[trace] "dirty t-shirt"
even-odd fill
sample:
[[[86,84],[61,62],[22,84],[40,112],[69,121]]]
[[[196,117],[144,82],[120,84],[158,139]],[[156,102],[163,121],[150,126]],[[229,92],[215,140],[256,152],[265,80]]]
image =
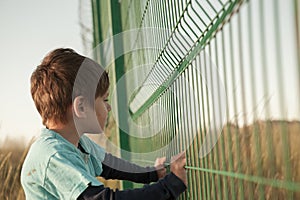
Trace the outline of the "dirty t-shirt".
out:
[[[21,175],[21,182],[27,199],[76,199],[89,185],[98,186],[103,184],[95,178],[102,173],[102,162],[105,156],[105,152],[106,151],[85,136],[80,137],[80,145],[85,150],[85,154],[57,133],[51,130],[43,129],[41,135],[32,145],[23,164]]]

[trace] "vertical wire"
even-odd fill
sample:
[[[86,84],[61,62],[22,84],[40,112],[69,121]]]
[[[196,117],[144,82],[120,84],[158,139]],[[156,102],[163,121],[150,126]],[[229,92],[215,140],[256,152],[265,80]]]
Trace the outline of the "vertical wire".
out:
[[[148,11],[148,16],[150,20],[150,26],[149,24],[150,30],[150,34],[149,38],[153,38],[154,41],[148,41],[155,44],[154,46],[157,46],[157,37],[156,39],[157,34],[155,34],[154,29],[156,22],[157,24],[156,19],[156,15],[154,6],[155,2],[156,1],[150,1],[149,4],[149,9],[148,7],[149,13]],[[151,55],[151,59],[150,61],[154,60],[155,58],[155,54],[154,56],[152,51],[151,53],[148,54]]]
[[[169,1],[170,3],[170,7],[169,8],[171,12],[171,18],[170,16],[171,24],[171,28],[170,26],[171,30],[174,30],[176,23],[176,16],[174,12],[174,8],[173,1],[175,0],[171,0]]]
[[[296,53],[297,58],[297,70],[298,76],[297,74],[298,80],[298,95],[300,92],[300,74],[300,4],[299,0],[294,0],[294,17],[295,21],[294,21],[296,29],[295,27],[296,42],[298,44],[296,45],[297,49],[296,48],[297,54]]]
[[[156,46],[156,38],[154,35],[153,29],[155,22],[155,13],[153,4],[155,2],[150,0],[148,6],[148,11],[145,16],[146,17],[149,19],[149,23],[150,31],[147,33],[150,34],[147,38],[147,47],[150,42],[155,44]],[[154,106],[150,106],[152,107],[152,118],[150,119],[154,120],[158,118],[156,116],[157,114],[157,108],[156,110]],[[160,74],[158,73],[154,73],[157,71],[153,70],[152,72],[154,80],[159,80],[162,78]],[[145,53],[149,54],[149,61],[151,62],[154,58],[153,52],[150,52],[144,51]],[[162,134],[163,134],[161,130],[160,123],[162,122],[158,121],[154,124],[156,125],[161,135]],[[155,141],[156,142],[152,142],[152,149],[156,149],[157,147],[157,142]],[[157,86],[151,86],[152,90],[155,90],[155,87]],[[152,141],[155,140],[156,137],[151,137]],[[161,98],[158,99],[158,105],[161,99]],[[149,41],[150,38],[154,40],[153,41]],[[147,26],[143,26],[146,27],[147,29]],[[150,83],[149,83],[150,85],[152,84]]]
[[[156,15],[155,13],[156,19],[156,23],[154,27],[155,27],[156,32],[160,33],[155,35],[157,35],[157,40],[156,47],[159,47],[161,47],[160,46],[162,39],[161,28],[162,18],[160,16],[161,10],[160,12],[161,8],[160,10],[160,4],[156,1],[155,0],[155,5]],[[155,55],[153,61],[157,56],[156,50],[155,49]],[[160,48],[159,48],[159,52],[160,50]]]
[[[268,95],[269,89],[269,85],[268,87],[269,80],[267,66],[266,54],[267,50],[265,42],[265,38],[266,38],[264,22],[265,22],[265,18],[264,9],[265,9],[264,2],[265,1],[261,0],[259,6],[260,27],[261,32],[260,37],[260,45],[262,57],[261,60],[262,67],[263,83],[263,91],[264,95]],[[270,106],[268,101],[268,97],[266,97],[264,103],[265,108],[266,112],[265,111],[267,123],[266,124],[266,132],[269,137],[270,138],[272,138],[271,125]],[[263,199],[264,197],[264,192],[262,186],[259,187],[260,194],[260,198]],[[272,140],[270,139],[268,141],[268,151],[272,150]],[[262,163],[261,167],[264,164]]]
[[[170,113],[171,108],[170,107],[171,103],[170,94],[169,95],[170,91],[170,87],[166,92],[166,111],[165,115],[167,115],[166,124],[165,130],[164,141],[163,147],[164,147],[170,144],[169,139],[168,141],[168,136],[171,134],[172,130],[171,117],[172,115]],[[163,154],[166,155],[166,153]]]
[[[169,94],[169,89],[164,93],[163,97],[162,102],[163,105],[161,109],[159,109],[164,111],[165,112],[160,114],[164,114],[165,118],[163,118],[164,122],[163,120],[162,126],[163,134],[159,134],[162,135],[161,142],[161,146],[158,148],[160,149],[164,148],[168,143],[166,136],[169,135],[169,130],[171,130],[171,127],[169,123],[169,99],[168,92]],[[162,152],[161,151],[160,157],[162,157],[164,156]]]
[[[195,112],[195,106],[193,110],[192,107],[193,103],[195,103],[195,99],[193,98],[193,94],[195,94],[194,90],[192,94],[191,93],[191,88],[192,90],[195,89],[190,87],[192,87],[193,79],[193,73],[191,72],[193,68],[191,63],[187,69],[186,69],[188,72],[187,82],[188,86],[188,92],[189,102],[188,102],[190,106],[189,107],[190,123],[190,127],[191,127],[189,136],[190,136],[188,140],[189,142],[191,152],[191,156],[190,154],[192,161],[191,166],[196,166],[195,154],[194,144],[194,140],[193,135],[194,137],[195,126],[194,128],[195,124],[196,126],[195,119],[193,116],[193,115]],[[196,173],[195,169],[194,171],[193,169],[193,175],[192,173],[194,180],[193,179],[194,185],[193,183],[194,196],[196,197],[198,196],[197,192],[198,192],[197,188],[198,184]],[[193,60],[192,62],[194,62]]]
[[[161,50],[163,48],[165,40],[166,42],[169,36],[170,30],[168,24],[167,10],[167,6],[165,5],[167,5],[165,1],[162,2],[165,2],[161,4],[163,5],[162,8],[163,8],[162,11],[162,19],[163,17],[162,23],[162,27],[164,31],[163,30],[164,35],[163,33],[163,38],[161,46]]]
[[[184,119],[185,119],[184,113],[185,109],[185,102],[183,102],[181,108],[182,110],[181,115],[181,119],[184,120],[180,122],[182,126],[181,125],[182,129],[182,130],[180,134],[181,138],[180,136],[180,147],[178,151],[176,152],[181,152],[183,148],[182,149],[182,145],[186,131],[186,129],[185,124],[186,124]],[[180,88],[181,98],[179,99],[184,99],[185,94],[184,85],[183,76],[180,76],[179,81],[180,79]],[[191,181],[190,176],[188,180],[188,185],[191,185]],[[187,197],[187,193],[186,191],[184,195],[185,197],[186,199]],[[187,192],[189,190],[188,188]]]
[[[190,137],[189,136],[188,118],[187,113],[188,115],[188,110],[187,106],[188,106],[187,98],[186,81],[186,71],[185,71],[181,74],[182,84],[182,90],[184,91],[183,98],[184,116],[183,115],[184,123],[184,137],[185,135],[184,142],[185,144],[185,137],[186,138]],[[190,185],[192,186],[193,181],[192,178],[191,170],[189,170],[188,173],[188,185]],[[188,149],[186,149],[186,154],[188,155],[187,164],[189,167],[191,160],[189,159],[190,155],[190,150]],[[193,187],[190,187],[188,190],[192,190]]]
[[[202,97],[201,95],[202,107],[202,124],[200,123],[203,127],[201,128],[202,132],[202,145],[205,140],[207,131],[206,128],[205,107],[206,108],[205,104],[205,100],[204,96],[205,92],[205,87],[204,82],[205,76],[204,72],[202,72],[200,81],[201,87],[201,91]],[[207,199],[211,199],[211,191],[210,193],[211,188],[210,186],[211,183],[209,179],[209,174],[208,172],[204,172],[206,181],[206,186],[207,184],[206,191]],[[201,63],[203,70],[205,69],[205,53],[203,52],[202,56]],[[203,158],[204,162],[204,167],[207,168],[208,168],[208,156],[206,156]]]
[[[166,145],[168,145],[169,149],[172,141],[172,140],[170,136],[174,134],[173,133],[177,132],[176,131],[176,127],[174,122],[173,122],[175,115],[174,105],[173,90],[173,86],[175,85],[171,85],[168,95],[168,102],[169,100],[168,106],[169,126],[166,137]],[[167,159],[167,163],[169,163],[168,157]],[[166,152],[166,158],[168,154]]]
[[[155,35],[157,39],[156,48],[160,46],[161,34],[160,32],[158,35],[158,30],[160,30],[159,27],[160,29],[160,24],[162,20],[160,17],[160,9],[159,5],[160,5],[156,0],[155,2],[155,6],[154,6],[156,22],[154,26],[155,30],[156,30],[155,33],[156,33]],[[155,53],[155,58],[156,56],[156,55]],[[156,53],[156,51],[154,52]]]
[[[152,120],[157,119],[157,112],[158,112],[156,108],[153,106],[152,107],[152,111],[153,109],[152,114],[153,112],[153,117],[151,118]],[[155,149],[157,146],[157,142],[154,142],[150,144],[151,148],[151,149]],[[158,130],[160,130],[160,126],[161,122],[159,119],[155,124],[156,127],[157,125]],[[152,141],[155,141],[155,137],[151,137]],[[155,103],[159,103],[160,99],[160,97],[157,102]]]
[[[173,148],[172,146],[174,139],[172,139],[174,134],[176,135],[177,133],[178,128],[177,125],[178,125],[175,121],[177,114],[177,106],[175,105],[174,104],[176,100],[174,97],[174,96],[176,93],[174,86],[175,87],[176,82],[175,82],[171,85],[170,96],[170,124],[171,130],[167,136],[167,140],[168,146],[169,148],[167,149],[166,158],[166,162],[169,163],[170,163],[170,157],[169,150]]]
[[[156,106],[153,104],[156,108],[155,110],[156,112],[155,119],[154,117],[153,121],[157,121],[155,124],[157,123],[158,128],[157,130],[158,132],[154,133],[157,135],[151,136],[155,139],[156,143],[155,143],[156,145],[154,149],[152,150],[156,151],[162,147],[164,143],[164,139],[165,131],[163,128],[165,120],[164,122],[162,119],[158,120],[156,119],[159,119],[159,113],[161,116],[163,109],[164,111],[166,101],[165,100],[164,98],[165,96],[164,92],[159,99],[156,101]]]
[[[239,174],[241,171],[240,149],[239,140],[239,132],[238,127],[239,125],[236,114],[237,114],[237,103],[236,92],[234,92],[233,97],[233,107],[235,116],[234,118],[235,124],[234,129],[236,142],[235,142],[237,158],[237,170]],[[232,84],[233,88],[236,87],[237,87],[235,83],[236,78],[235,75],[235,63],[233,54],[234,50],[233,39],[232,27],[232,23],[233,22],[229,23],[229,41],[231,48],[230,48],[232,52],[231,51],[230,57],[231,63]],[[244,191],[242,180],[239,179],[238,182],[238,186],[239,190],[238,191],[239,199],[243,199]]]
[[[170,135],[174,132],[175,127],[173,123],[172,124],[172,119],[174,115],[174,114],[172,106],[172,85],[170,89],[169,88],[168,97],[168,124],[167,135],[165,136],[166,140],[166,145],[164,146],[169,146],[171,144],[171,140],[169,139],[168,139]],[[166,156],[167,156],[166,152],[165,155]],[[168,160],[167,163],[169,163]]]
[[[197,155],[198,154],[197,152],[199,148],[198,143],[197,136],[198,138],[198,130],[199,132],[197,121],[198,123],[197,118],[200,116],[197,116],[197,103],[199,103],[196,98],[193,98],[193,107],[194,113],[193,111],[194,123],[195,129],[192,129],[192,131],[196,131],[195,139],[194,137],[193,140],[193,144],[192,142],[193,148],[193,159],[194,161],[193,166],[200,167],[199,162],[199,158],[198,160],[199,154],[197,158],[196,154]],[[194,66],[196,66],[197,62],[196,57],[190,67],[191,67],[192,70],[191,75],[192,89],[194,90],[192,91],[194,95],[199,96],[198,87],[196,87],[195,83],[197,75],[197,73]],[[199,196],[197,193],[197,197],[201,198],[199,199],[201,200],[202,199],[201,182],[201,176],[198,169],[195,172],[195,177],[197,177],[195,190],[199,192]]]
[[[285,121],[287,117],[285,113],[284,106],[286,104],[284,96],[283,87],[284,83],[283,72],[282,54],[281,38],[280,22],[279,15],[280,14],[279,9],[279,1],[275,0],[273,5],[274,13],[273,11],[274,15],[273,17],[275,21],[274,31],[275,37],[275,41],[276,61],[275,63],[277,71],[277,86],[279,89],[279,96],[280,114]],[[287,123],[282,121],[281,122],[281,136],[284,150],[283,151],[283,158],[285,165],[284,167],[286,180],[290,181],[292,180],[292,176],[291,172],[292,170],[290,160],[290,151],[287,127]],[[288,191],[288,199],[292,199],[293,197],[293,193],[292,191]]]
[[[160,9],[160,15],[161,25],[160,27],[163,33],[161,36],[161,40],[160,49],[163,45],[163,41],[166,41],[167,36],[166,35],[166,29],[167,29],[165,20],[167,19],[165,19],[166,15],[165,6],[165,2],[163,3],[159,3],[159,6],[161,6]]]
[[[174,17],[175,21],[174,19],[176,25],[179,18],[180,14],[181,13],[177,12],[178,10],[177,11],[178,7],[176,2],[178,2],[179,1],[174,1],[173,10],[174,8],[175,18]]]
[[[163,96],[165,94],[162,94],[162,96],[152,105],[154,112],[154,119],[153,117],[152,121],[156,121],[157,122],[151,124],[155,124],[154,126],[154,130],[159,132],[155,133],[155,132],[150,133],[156,135],[152,135],[151,138],[154,142],[153,147],[151,150],[151,151],[154,150],[154,151],[158,149],[163,143],[164,142],[160,139],[162,138],[164,134],[164,130],[162,128],[162,122],[164,122],[160,119],[161,120],[156,120],[159,119],[158,116],[161,113],[159,112],[163,109],[158,109],[157,106],[159,106],[159,107],[164,105],[163,100]]]
[[[225,170],[226,168],[225,153],[224,136],[223,138],[221,134],[219,137],[220,137],[218,141],[219,141],[220,145],[216,144],[217,145],[216,148],[221,148],[221,155],[222,163],[221,165],[217,164],[217,166],[222,166],[221,169],[221,170]],[[220,91],[220,78],[218,73],[217,75],[217,92],[218,98],[217,96],[218,101],[218,105],[219,111],[222,112],[221,100]],[[228,186],[225,177],[222,177],[222,182],[223,182],[222,186],[222,190],[223,196],[225,199],[226,200],[228,200]],[[215,42],[215,49],[216,71],[218,71],[219,67],[219,63],[218,44],[218,39],[216,35]],[[220,123],[224,120],[220,117],[222,116],[220,112],[218,122],[219,121]],[[217,130],[219,129],[215,127],[216,131]],[[223,124],[218,125],[221,126],[223,126]],[[222,197],[221,195],[220,198]],[[220,131],[222,131],[221,129]],[[223,127],[222,128],[223,130]]]
[[[176,99],[176,103],[174,107],[176,109],[176,113],[177,117],[174,120],[175,125],[176,123],[176,130],[175,134],[177,134],[177,135],[181,133],[180,118],[180,112],[181,106],[179,106],[180,93],[179,90],[179,83],[178,78],[175,83],[175,91]],[[172,150],[173,150],[175,149],[177,145],[177,140],[173,140],[174,142],[173,141],[174,146],[172,146]],[[172,151],[172,154],[170,155],[174,155],[173,152],[175,151]]]
[[[150,23],[149,25],[150,29],[149,33],[149,37],[147,38],[149,43],[147,43],[147,46],[150,42],[153,43],[155,47],[156,45],[156,37],[155,37],[156,35],[154,34],[154,30],[153,30],[156,23],[155,19],[156,15],[154,8],[154,6],[155,2],[150,0],[149,2],[149,6],[147,14],[146,12],[148,18],[149,18]],[[151,56],[151,57],[149,61],[152,61],[154,58],[154,56],[152,52],[148,54]],[[152,38],[152,41],[149,41],[149,39],[151,40]]]
[[[161,149],[161,147],[163,147],[165,143],[164,144],[164,139],[163,139],[166,134],[166,122],[167,124],[166,118],[164,118],[160,120],[160,128],[158,130],[160,131],[157,134],[160,136],[158,137],[155,135],[156,138],[159,138],[160,141],[156,143],[158,143],[160,144],[155,150]],[[167,103],[166,94],[167,91],[165,91],[161,96],[159,99],[159,103],[158,106],[159,106],[157,110],[158,115],[155,117],[159,118],[159,115],[162,115],[162,111],[166,111],[166,107]],[[163,115],[166,116],[166,114]]]
[[[255,77],[256,72],[254,64],[254,60],[253,49],[254,51],[253,44],[253,28],[252,17],[253,19],[252,12],[252,7],[253,3],[249,2],[248,7],[248,20],[249,32],[248,36],[249,44],[249,59],[250,69],[251,84],[251,92],[252,102],[255,107],[257,104],[257,92],[256,90],[257,86],[256,82]],[[252,133],[255,140],[255,146],[256,152],[255,157],[258,174],[260,176],[262,176],[262,163],[260,157],[262,150],[261,151],[261,146],[259,138],[259,130],[258,123],[254,122],[258,119],[257,118],[256,108],[253,112],[253,125],[254,127]],[[262,191],[262,187],[260,185],[259,187],[259,198],[262,199],[264,198],[264,195]],[[268,147],[268,151],[273,155],[274,155],[270,148],[273,146],[269,143]],[[275,165],[271,166],[270,165],[271,171],[272,175],[273,173],[274,167]],[[271,160],[273,160],[274,156],[271,156]]]
[[[216,113],[216,105],[213,104],[214,101],[212,99],[212,108],[211,110],[213,119],[211,123],[209,119],[209,127],[213,127],[213,132],[210,134],[214,135],[212,137],[217,141],[217,133],[214,131],[218,130],[216,128],[216,123],[215,125],[216,119],[215,111]],[[214,80],[212,72],[213,72],[212,68],[214,67],[212,62],[213,62],[211,46],[211,42],[208,46],[209,54],[209,63],[208,67],[210,68],[210,72],[211,88],[213,90],[215,90],[214,84]],[[214,149],[212,149],[212,153],[213,157],[212,164],[213,165],[212,169],[216,169],[216,166],[219,166],[219,157],[218,153],[217,148],[218,147],[214,146]],[[220,175],[217,174],[216,176],[216,180],[217,184],[215,185],[217,188],[217,194],[216,198],[218,198],[218,195],[221,199],[221,190]],[[215,91],[211,91],[211,98],[213,99],[217,98],[214,95]],[[216,152],[215,154],[214,156],[214,152]],[[216,38],[213,39],[216,40]],[[214,144],[216,145],[218,144]],[[210,120],[210,117],[209,118]],[[211,144],[212,146],[212,143]]]
[[[243,40],[243,36],[241,28],[241,13],[237,13],[237,25],[238,45],[238,49],[239,55],[238,53],[239,61],[239,65],[240,71],[239,69],[241,81],[241,102],[243,123],[242,123],[244,128],[243,129],[243,134],[244,134],[248,135],[249,133],[248,128],[247,130],[246,126],[248,122],[247,117],[247,113],[246,115],[247,109],[246,111],[247,104],[245,96],[245,90],[246,92],[245,86],[245,82],[244,73],[245,75],[244,68],[244,63]],[[246,159],[246,163],[244,163],[244,167],[242,164],[242,170],[246,170],[244,172],[245,174],[249,174],[249,172],[247,172],[247,167],[248,169],[250,168],[249,165],[250,164],[248,159]],[[250,156],[250,149],[248,148],[244,148],[244,151],[246,151],[246,157],[249,158]],[[243,181],[244,186],[245,188],[248,183],[251,189],[251,183]],[[252,195],[252,194],[250,191],[250,199]],[[242,198],[244,198],[244,192],[242,195]],[[247,146],[249,142],[247,140]],[[246,138],[242,136],[241,138]],[[243,144],[246,145],[246,142]]]
[[[206,171],[207,179],[207,184],[211,185],[213,187],[209,187],[206,189],[208,189],[207,193],[208,195],[208,199],[211,199],[211,192],[213,193],[212,195],[214,198],[214,192],[212,192],[214,188],[214,175],[212,175],[207,172]],[[205,138],[206,140],[208,136],[207,135],[209,131],[207,129],[207,125],[206,121],[210,119],[206,119],[205,110],[205,105],[203,105],[203,123],[204,129]],[[207,86],[203,86],[203,80],[202,82],[202,89],[204,88],[205,91],[201,93],[204,95],[205,93],[206,97],[205,99],[202,99],[204,104],[205,101],[206,103],[207,110],[206,111],[208,115],[209,111],[209,106]],[[205,50],[202,51],[204,51],[203,56],[203,70],[204,78],[205,80],[207,76],[206,71],[207,71],[206,69],[207,67]],[[206,162],[206,166],[205,168],[209,169],[209,163],[211,163],[211,154],[209,153],[205,158]],[[205,145],[209,145],[208,141]],[[211,178],[211,180],[208,179]],[[208,149],[207,147],[206,149]]]
[[[161,130],[161,120],[157,120],[155,119],[157,119],[158,116],[157,115],[158,110],[156,109],[154,105],[156,104],[154,104],[152,105],[153,109],[153,118],[151,119],[155,120],[156,120],[156,122],[155,125],[156,123],[155,127],[156,125],[159,131],[159,134],[163,134]],[[157,142],[155,142],[154,144],[153,142],[153,146],[152,149],[155,149],[157,146]],[[157,98],[159,99],[155,102],[158,103],[158,105],[161,100],[161,98]],[[155,137],[151,137],[154,139],[155,139]]]
[[[152,20],[151,15],[152,17],[152,1],[149,0],[146,5],[148,7],[144,8],[148,10],[145,11],[144,9],[143,15],[144,19],[144,23],[140,25],[144,26],[139,28],[141,29],[145,27],[151,27],[153,23]],[[148,64],[151,59],[152,61],[152,55],[150,53],[146,53],[147,49],[145,51],[144,47],[142,51],[141,49],[141,54],[145,57],[144,62],[145,60]],[[149,42],[149,32],[142,31],[141,33],[146,35],[143,38],[143,42],[146,47],[148,46]],[[144,73],[147,73],[145,70]],[[147,11],[149,12],[146,12]]]
[[[202,102],[200,98],[200,96],[202,93],[202,91],[200,91],[202,84],[198,81],[201,81],[198,76],[196,76],[197,86],[197,101],[199,104],[198,114],[199,116],[199,131],[197,135],[197,147],[200,148],[199,143],[200,145],[203,141],[202,137],[202,133],[201,118],[201,107],[200,102]],[[205,194],[207,190],[205,182],[206,180],[206,176],[205,172],[200,171],[202,172],[200,172],[202,183],[202,187],[201,187],[203,191],[203,199],[207,199],[206,198]],[[200,63],[201,54],[199,54],[196,58],[196,67],[199,68],[201,67],[201,61]],[[200,162],[200,160],[199,161],[199,167],[204,167],[205,169],[205,163],[203,157]],[[199,154],[199,159],[200,159],[200,155]],[[202,76],[200,73],[200,77]],[[201,73],[200,69],[199,70]],[[199,152],[199,149],[198,150]]]
[[[177,139],[176,140],[176,147],[172,153],[174,153],[171,155],[175,155],[177,151],[178,148],[179,150],[179,140],[182,138],[180,138],[184,131],[182,125],[182,110],[183,108],[180,101],[182,100],[182,91],[180,77],[178,77],[177,85],[178,97],[178,103],[180,103],[180,105],[178,111],[178,121],[177,119],[178,127],[178,131],[179,129],[178,133],[179,135]]]
[[[206,87],[206,93],[207,111],[207,130],[206,134],[213,134],[209,131],[212,129],[211,126],[211,118],[210,120],[212,109],[210,106],[211,103],[209,97],[209,92],[210,92],[207,86]],[[208,57],[206,53],[205,55],[205,75],[207,82],[209,82],[209,75],[211,74],[208,74],[210,69],[207,68],[210,68],[210,60],[211,56],[210,47],[210,43],[209,43],[204,47],[206,48],[207,46],[208,50]],[[209,174],[211,175],[212,190],[211,191],[213,200],[214,199],[216,199],[215,178],[216,175],[214,174]],[[214,169],[214,156],[213,151],[210,151],[208,157],[209,155],[209,169]],[[213,144],[212,143],[212,136],[208,136],[209,138],[209,145]]]
[[[167,111],[166,115],[167,117],[166,126],[165,130],[166,128],[164,139],[164,144],[162,148],[169,147],[164,151],[162,156],[165,156],[166,158],[166,163],[169,164],[168,155],[168,151],[170,144],[170,140],[169,138],[173,130],[173,125],[171,121],[173,114],[172,112],[171,114],[171,106],[170,93],[171,89],[169,87],[169,89],[166,94],[167,94],[166,98],[167,104],[166,102]]]
[[[184,129],[183,131],[182,122],[182,110],[183,108],[180,101],[182,100],[182,96],[181,93],[182,93],[180,77],[179,76],[177,83],[178,100],[178,103],[180,103],[180,107],[178,104],[179,107],[178,112],[178,120],[177,118],[178,130],[179,130],[178,133],[179,135],[177,140],[176,141],[176,149],[174,149],[173,156],[177,151],[178,148],[179,150],[179,140],[182,138],[180,138],[183,133]]]
[[[181,152],[183,148],[184,139],[186,135],[187,130],[186,121],[186,115],[185,117],[186,111],[186,104],[185,99],[186,93],[184,85],[184,80],[183,73],[180,77],[180,84],[181,98],[183,102],[182,101],[182,105],[181,120],[183,121],[180,122],[182,126],[182,131],[180,135],[180,150],[179,148],[178,152]],[[190,175],[188,172],[188,185],[190,185],[192,184]],[[187,191],[190,189],[189,187]],[[186,197],[186,194],[185,195]]]
[[[172,27],[170,23],[171,23],[170,20],[170,10],[169,1],[162,1],[165,2],[166,8],[166,13],[165,11],[167,18],[166,23],[167,21],[166,25],[167,23],[167,29],[171,30]]]
[[[164,125],[165,121],[159,120],[158,122],[159,126],[158,130],[159,132],[154,134],[158,134],[159,137],[156,136],[158,135],[152,136],[155,138],[158,144],[155,148],[154,150],[156,151],[157,150],[161,148],[164,144],[164,139],[165,131],[163,127],[164,127]],[[158,117],[158,114],[162,114],[161,111],[163,111],[165,109],[166,101],[164,98],[165,97],[165,93],[158,99],[158,103],[159,109],[156,108],[157,112],[156,112],[157,114],[155,119],[159,118]],[[157,140],[158,138],[159,140],[158,142]],[[161,155],[160,156],[161,158]]]
[[[293,12],[294,16],[295,32],[296,40],[296,54],[297,58],[296,62],[297,70],[297,76],[296,76],[298,80],[297,81],[298,85],[297,92],[298,90],[298,95],[300,95],[300,14],[300,4],[299,0],[294,0],[294,8]],[[299,109],[298,111],[300,111]],[[299,191],[298,192],[299,194]]]
[[[227,69],[226,60],[226,55],[224,37],[224,31],[221,31],[222,37],[222,43],[223,61],[224,70],[223,73],[224,79],[225,91],[228,92],[228,86],[227,81],[228,79],[226,69]],[[227,138],[228,149],[232,147],[232,143],[231,132],[228,122],[227,123],[226,127],[227,131],[226,134],[227,134],[226,138]],[[230,179],[230,183],[231,199],[235,200],[236,199],[235,188],[235,184],[233,178],[228,178]],[[232,151],[229,150],[229,156],[228,154],[229,160],[229,171],[234,171],[233,158]],[[229,107],[228,103],[229,101],[228,94],[226,94],[226,103],[227,101],[226,108],[226,117],[228,121],[230,115],[229,111]],[[227,59],[228,61],[228,58]]]
[[[143,41],[143,48],[142,50],[138,50],[141,52],[143,60],[143,64],[144,62],[146,64],[151,63],[151,69],[149,69],[149,70],[145,68],[143,77],[141,77],[143,82],[141,83],[144,83],[144,79],[146,79],[146,78],[152,69],[153,66],[151,61],[153,56],[150,52],[148,54],[148,46],[150,42],[152,42],[149,38],[150,32],[148,31],[141,31],[141,41]],[[144,28],[151,27],[152,25],[152,21],[150,17],[151,15],[150,16],[151,9],[150,11],[151,6],[150,5],[150,1],[148,4],[148,10],[147,15],[145,16],[148,23],[146,23],[148,24],[144,23],[142,28],[141,26],[141,30]]]
[[[184,98],[184,103],[186,110],[185,115],[186,113],[185,120],[186,131],[185,135],[186,135],[184,148],[187,150],[188,160],[187,166],[193,166],[193,152],[190,145],[189,147],[187,141],[191,141],[191,139],[190,135],[192,131],[191,130],[191,125],[192,119],[190,118],[191,116],[191,109],[190,111],[191,101],[190,103],[191,98],[189,90],[189,68],[188,66],[184,72],[183,71],[182,77],[183,75],[183,80],[185,93]],[[196,192],[193,182],[194,183],[196,182],[194,174],[194,170],[189,170],[188,172],[190,176],[190,180],[191,182],[188,195],[189,194],[192,194],[192,198],[197,195]]]
[[[155,119],[155,115],[154,112],[153,107],[152,107],[148,109],[148,117],[146,116],[144,116],[148,118],[143,120],[147,120],[148,124],[150,119]],[[156,144],[154,140],[154,138],[150,138],[151,141],[149,145],[150,147],[150,149],[154,149],[155,148],[154,145]]]

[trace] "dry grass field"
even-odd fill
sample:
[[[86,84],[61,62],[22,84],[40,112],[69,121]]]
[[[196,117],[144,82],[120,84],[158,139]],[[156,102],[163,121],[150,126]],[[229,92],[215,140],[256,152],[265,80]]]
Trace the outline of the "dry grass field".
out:
[[[206,165],[203,159],[196,162],[188,158],[188,165],[193,165],[197,167],[204,168],[214,169],[219,172],[226,172],[222,175],[217,175],[217,173],[203,172],[200,170],[189,170],[189,177],[193,179],[192,183],[198,182],[196,187],[197,193],[193,190],[189,192],[194,194],[194,196],[199,196],[201,190],[204,197],[210,196],[213,199],[230,199],[234,196],[238,199],[264,199],[269,200],[300,199],[300,134],[300,121],[257,121],[254,124],[242,127],[232,124],[227,124],[227,126],[223,127],[223,131],[215,147],[207,158]],[[199,147],[194,143],[187,152],[194,151],[197,157]],[[295,192],[287,188],[289,183],[298,184],[298,186],[294,187]],[[205,180],[210,183],[208,188]],[[198,143],[201,141],[199,136]],[[232,176],[240,176],[238,178]]]
[[[231,171],[231,172],[266,178],[266,179],[284,181],[287,177],[287,172],[290,173],[290,182],[296,182],[300,183],[300,147],[299,143],[300,139],[300,122],[274,121],[259,121],[251,125],[242,127],[230,124],[223,128],[223,133],[219,139],[217,144],[208,158],[207,168],[215,169],[226,172]],[[300,191],[294,193],[280,187],[272,187],[267,184],[259,184],[254,181],[247,181],[225,176],[219,176],[208,173],[193,170],[189,170],[189,174],[193,185],[190,191],[195,196],[200,195],[200,188],[203,196],[206,190],[205,197],[209,194],[211,198],[222,199],[226,196],[231,200],[233,195],[239,200],[242,195],[246,199],[275,199],[288,199],[289,195],[295,199],[300,199]],[[21,200],[25,199],[23,191],[20,184],[20,169],[27,151],[23,146],[15,142],[10,142],[0,148],[0,200]],[[116,188],[120,187],[119,182],[112,181],[105,184],[112,184]],[[187,152],[189,156],[191,150],[198,152],[198,147],[194,145]],[[196,167],[203,167],[203,160],[198,160]],[[209,192],[205,180],[209,180]],[[288,158],[283,157],[287,151]],[[286,142],[287,146],[283,143],[286,137]],[[217,194],[219,190],[221,195]],[[190,162],[190,157],[187,162]],[[214,180],[214,185],[211,184]],[[243,187],[243,192],[240,191]]]
[[[23,190],[21,186],[20,179],[20,177],[21,167],[27,152],[27,150],[24,146],[17,142],[11,141],[6,141],[2,147],[0,149],[0,199],[3,200],[24,200],[25,198]]]

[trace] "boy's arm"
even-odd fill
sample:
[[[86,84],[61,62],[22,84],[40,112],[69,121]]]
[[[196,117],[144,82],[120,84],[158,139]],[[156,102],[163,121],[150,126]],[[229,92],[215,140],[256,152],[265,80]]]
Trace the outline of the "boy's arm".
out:
[[[116,157],[106,152],[104,160],[102,163],[103,172],[101,174],[102,177],[106,179],[113,179],[126,180],[135,182],[140,183],[146,183],[155,182],[158,180],[158,176],[157,171],[155,167],[142,167],[122,159]]]
[[[119,191],[114,191],[108,188],[101,186],[90,186],[76,199],[81,200],[119,200],[123,199],[138,200],[142,199],[145,200],[172,200],[177,198],[186,188],[185,183],[173,173],[170,173],[162,179],[156,183],[149,185],[147,185],[143,188],[129,190]]]

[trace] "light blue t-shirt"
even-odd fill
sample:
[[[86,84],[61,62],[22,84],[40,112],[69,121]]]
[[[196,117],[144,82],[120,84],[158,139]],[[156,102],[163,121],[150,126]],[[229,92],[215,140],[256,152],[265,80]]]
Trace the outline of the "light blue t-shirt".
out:
[[[105,150],[99,146],[87,137],[83,135],[80,139],[80,144],[87,153],[83,153],[77,148],[57,133],[47,129],[43,129],[41,136],[33,143],[24,162],[21,173],[21,182],[27,199],[33,200],[34,199],[76,199],[90,184],[96,187],[103,184],[97,180],[96,176],[100,176],[102,172],[102,162],[105,156]]]

